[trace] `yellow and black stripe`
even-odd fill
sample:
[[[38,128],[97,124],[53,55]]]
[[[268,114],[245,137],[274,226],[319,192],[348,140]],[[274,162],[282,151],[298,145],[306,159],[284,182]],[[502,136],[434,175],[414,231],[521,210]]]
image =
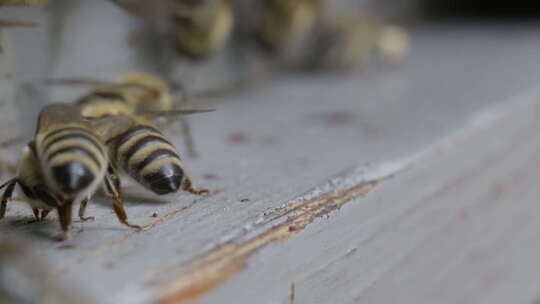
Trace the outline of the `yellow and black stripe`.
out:
[[[171,193],[177,191],[181,185],[184,174],[183,166],[180,158],[174,146],[164,137],[160,131],[153,127],[148,123],[138,123],[116,137],[111,144],[111,158],[115,160],[115,165],[120,167],[122,170],[148,189],[159,195]]]
[[[72,125],[60,128],[49,132],[42,137],[37,143],[38,148],[43,169],[47,171],[49,176],[60,191],[67,195],[74,195],[90,186],[105,170],[107,165],[107,158],[105,149],[99,139],[93,134],[91,130],[81,126]]]
[[[80,107],[82,116],[87,117],[97,118],[109,115],[116,115],[120,114],[129,115],[135,111],[133,104],[135,102],[131,100],[129,96],[115,86],[103,88],[95,90],[76,101],[76,104]]]

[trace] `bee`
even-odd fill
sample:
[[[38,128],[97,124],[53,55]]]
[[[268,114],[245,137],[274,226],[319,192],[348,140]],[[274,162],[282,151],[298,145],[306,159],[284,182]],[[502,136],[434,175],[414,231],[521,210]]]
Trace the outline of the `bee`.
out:
[[[158,79],[139,74],[132,74],[121,78],[118,85],[104,86],[93,91],[76,102],[83,116],[99,120],[104,117],[108,117],[110,123],[96,122],[98,133],[109,134],[111,127],[121,131],[112,132],[116,136],[105,136],[111,163],[115,169],[131,177],[145,188],[156,194],[161,195],[176,192],[182,184],[182,189],[193,194],[203,194],[209,192],[205,190],[197,190],[192,187],[192,182],[186,174],[178,151],[154,124],[149,121],[149,117],[168,115],[184,115],[212,111],[210,110],[199,110],[171,109],[173,104],[169,94],[158,95],[162,90],[150,90],[165,84]]]
[[[322,69],[344,70],[349,69],[369,61],[377,41],[379,24],[377,20],[369,15],[357,15],[350,17],[344,17],[334,20],[325,22],[318,30],[313,40],[313,46],[309,49],[313,50],[310,56],[310,63],[311,67]]]
[[[410,52],[410,38],[408,32],[402,27],[395,25],[386,25],[381,30],[377,41],[376,50],[379,58],[387,65],[394,65],[401,64]]]
[[[229,0],[168,0],[156,1],[126,0],[111,0],[116,4],[123,8],[131,14],[143,19],[146,24],[146,31],[150,34],[149,38],[158,39],[156,44],[160,47],[167,48],[171,47],[175,49],[181,54],[191,59],[201,59],[210,56],[223,48],[231,35],[234,23],[233,11]],[[167,43],[162,43],[165,39]]]
[[[76,101],[83,116],[98,119],[109,116],[111,124],[97,123],[99,132],[106,133],[113,127],[119,130],[124,129],[122,132],[118,131],[118,135],[106,139],[111,163],[115,169],[131,177],[141,185],[156,194],[161,195],[177,192],[181,185],[183,190],[197,195],[208,193],[208,190],[197,190],[192,187],[192,182],[186,174],[179,154],[176,149],[157,127],[148,120],[148,117],[168,115],[182,115],[212,111],[210,110],[174,110],[171,96],[167,86],[159,78],[144,74],[130,74],[120,78],[119,83],[100,87]]]
[[[106,141],[109,153],[109,158],[114,169],[129,176],[145,188],[158,195],[163,195],[176,192],[180,189],[196,195],[207,194],[209,190],[198,190],[193,188],[191,180],[185,173],[184,167],[178,152],[168,139],[144,117],[138,116],[115,115],[110,117],[110,122],[115,128],[124,130],[115,136],[110,138]],[[107,124],[99,123],[97,127],[105,132],[111,127]]]
[[[87,202],[95,192],[100,184],[104,183],[106,192],[112,199],[113,208],[120,222],[130,228],[141,229],[141,227],[129,223],[121,201],[121,197],[119,179],[113,169],[109,164],[106,147],[96,130],[96,125],[84,119],[81,115],[79,107],[68,105],[52,104],[43,108],[39,114],[36,132],[34,138],[24,149],[18,164],[18,171],[16,176],[2,185],[0,189],[5,188],[0,204],[0,219],[4,217],[8,201],[12,196],[15,186],[19,185],[23,193],[33,210],[36,220],[43,220],[51,210],[56,209],[60,220],[61,231],[58,237],[61,241],[68,237],[73,204],[80,203],[79,215],[83,221],[92,219],[83,217]]]
[[[234,21],[233,11],[228,0],[174,0],[177,7],[172,13],[170,19],[169,31],[169,36],[173,44],[180,53],[192,59],[199,59],[207,57],[223,48],[231,35],[233,27]]]
[[[279,52],[291,47],[291,45],[304,39],[313,28],[316,22],[318,14],[317,6],[312,1],[306,0],[262,0],[261,5],[261,15],[255,30],[256,40],[267,50],[273,52]]]
[[[82,107],[82,115],[86,117],[101,117],[107,115],[114,115],[118,114],[131,115],[142,115],[156,119],[158,124],[163,125],[168,122],[170,117],[179,117],[179,121],[181,125],[181,129],[188,155],[193,157],[197,155],[189,125],[185,119],[183,119],[183,114],[191,114],[197,112],[205,112],[200,110],[190,112],[185,110],[177,111],[176,106],[177,102],[173,99],[172,90],[169,84],[158,77],[154,75],[146,73],[130,73],[120,77],[117,82],[113,82],[86,78],[80,79],[76,78],[51,80],[50,83],[61,84],[80,84],[93,86],[92,90],[78,99],[75,103]],[[183,95],[182,100],[186,100],[191,99],[183,89],[182,91]]]
[[[184,115],[212,111],[210,110],[197,110],[175,109],[169,87],[160,78],[147,74],[135,73],[122,76],[117,83],[108,83],[96,80],[63,80],[98,85],[95,89],[74,102],[80,109],[81,114],[85,117],[99,120],[104,117],[110,118],[110,124],[100,122],[95,124],[100,133],[107,134],[111,128],[124,129],[117,137],[105,136],[111,163],[117,170],[131,177],[145,188],[159,195],[176,192],[182,184],[182,189],[193,194],[205,194],[208,190],[197,190],[193,188],[191,180],[185,175],[185,171],[178,152],[175,148],[162,133],[149,119],[157,117]]]
[[[87,94],[78,99],[76,103],[82,107],[83,111],[82,116],[98,117],[106,115],[123,114],[131,114],[152,111],[169,111],[175,107],[170,86],[164,81],[158,77],[151,74],[143,73],[130,73],[120,77],[116,83],[94,80],[87,80],[87,84],[92,84],[96,87]]]

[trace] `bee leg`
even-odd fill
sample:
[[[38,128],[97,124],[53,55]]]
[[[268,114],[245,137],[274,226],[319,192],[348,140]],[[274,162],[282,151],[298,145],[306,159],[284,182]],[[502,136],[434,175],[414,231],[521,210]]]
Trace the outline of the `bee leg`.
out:
[[[187,118],[181,116],[177,118],[180,124],[181,131],[187,151],[189,157],[197,157],[198,155],[195,149],[194,144],[193,138],[190,125]],[[182,82],[179,81],[175,83],[176,87],[180,92],[182,99],[182,104],[187,108],[191,108],[193,105],[191,95],[188,90]]]
[[[32,208],[33,213],[35,218],[26,222],[27,224],[36,223],[34,222],[39,222],[41,218],[41,213],[39,208]]]
[[[3,194],[1,199],[0,206],[0,219],[4,218],[6,212],[8,199],[11,199],[15,185],[17,184],[18,180],[17,178],[13,178],[2,185],[1,184],[0,189],[6,187],[6,189]]]
[[[121,200],[123,196],[122,191],[121,183],[120,179],[111,166],[109,166],[108,169],[108,176],[112,182],[118,196],[120,200]]]
[[[195,149],[194,144],[193,138],[190,125],[186,117],[180,117],[179,120],[181,127],[181,131],[187,151],[189,157],[190,157],[194,158],[198,156],[198,154]]]
[[[78,213],[79,218],[84,222],[89,221],[94,221],[95,219],[95,217],[89,216],[91,217],[86,217],[84,216],[85,212],[88,202],[88,198],[86,198],[81,201],[81,202]]]
[[[40,220],[44,220],[48,214],[49,214],[50,210],[41,210],[41,216]]]
[[[69,238],[69,231],[71,223],[72,210],[72,206],[73,202],[72,201],[68,201],[66,202],[65,202],[57,208],[58,212],[58,214],[61,226],[61,232],[55,237],[59,241],[63,241]]]
[[[202,189],[198,190],[193,188],[192,183],[192,182],[189,177],[186,176],[183,181],[182,186],[182,188],[183,190],[196,195],[204,195],[209,194],[209,190],[205,189]]]
[[[142,227],[135,225],[130,224],[127,220],[127,215],[124,209],[120,195],[120,190],[114,184],[114,178],[111,182],[111,175],[106,175],[105,180],[105,184],[107,191],[111,194],[112,204],[114,210],[116,214],[119,221],[123,224],[131,228],[138,230],[142,230]],[[119,181],[118,177],[114,174],[112,174],[115,178]]]
[[[40,219],[40,210],[37,208],[32,208],[32,209],[35,219],[34,221],[39,221]]]

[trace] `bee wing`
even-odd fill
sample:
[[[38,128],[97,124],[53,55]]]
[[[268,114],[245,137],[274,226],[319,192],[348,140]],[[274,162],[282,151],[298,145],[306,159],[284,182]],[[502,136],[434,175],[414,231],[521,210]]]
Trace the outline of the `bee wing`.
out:
[[[42,82],[45,84],[52,85],[75,85],[92,86],[96,87],[113,85],[114,83],[110,81],[88,78],[79,78],[73,77],[75,78],[68,78],[50,79],[46,79]]]
[[[183,116],[201,113],[206,113],[215,111],[215,109],[171,109],[173,110],[153,111],[149,111],[139,112],[135,114],[142,117],[143,117],[147,119],[151,119],[159,117],[160,117]]]
[[[98,118],[93,118],[88,120],[88,122],[93,129],[103,142],[108,143],[108,142],[126,131],[135,124],[135,120],[132,117],[124,115],[111,115]]]
[[[85,123],[83,117],[81,116],[80,109],[78,106],[70,104],[49,104],[42,108],[38,116],[38,120],[37,124],[36,135],[58,127],[59,126],[63,126],[67,124],[74,123]]]

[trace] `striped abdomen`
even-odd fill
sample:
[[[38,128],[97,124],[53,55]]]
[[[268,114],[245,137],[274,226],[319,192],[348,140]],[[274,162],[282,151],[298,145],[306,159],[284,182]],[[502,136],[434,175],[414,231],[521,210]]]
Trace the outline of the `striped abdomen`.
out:
[[[38,143],[38,148],[42,167],[47,177],[49,177],[54,186],[64,194],[70,196],[74,196],[101,180],[106,169],[107,165],[106,151],[100,140],[89,130],[85,128],[76,126],[69,126],[52,131],[46,134]]]
[[[142,185],[157,194],[166,194],[174,192],[178,190],[181,184],[184,174],[184,172],[180,158],[173,145],[156,129],[148,125],[139,124],[132,127],[122,134],[116,137],[112,143],[111,154],[111,159],[115,159],[115,166],[119,167]]]
[[[101,117],[111,115],[125,114],[129,115],[135,111],[128,97],[117,89],[113,88],[102,88],[102,89],[94,91],[78,100],[76,105],[80,106],[82,116],[87,117]]]

